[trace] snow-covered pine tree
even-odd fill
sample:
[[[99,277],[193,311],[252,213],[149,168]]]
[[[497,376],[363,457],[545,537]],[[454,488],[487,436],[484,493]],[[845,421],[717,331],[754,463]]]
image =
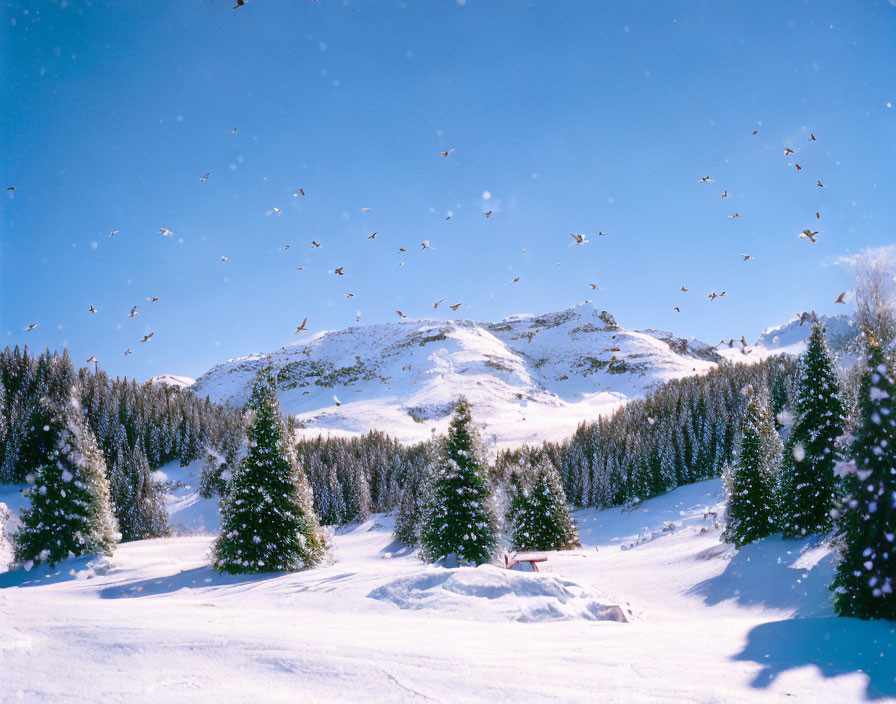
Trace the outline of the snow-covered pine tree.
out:
[[[453,556],[457,563],[477,565],[487,562],[494,552],[496,545],[495,521],[489,506],[489,493],[480,457],[478,437],[472,422],[470,405],[464,397],[460,396],[442,450],[442,456],[428,497],[428,504],[420,536],[422,553],[426,560],[434,562]]]
[[[833,362],[825,340],[825,329],[815,320],[806,352],[801,361],[802,371],[796,407],[796,416],[786,444],[779,487],[779,503],[784,537],[797,537],[827,531],[833,525],[832,513],[836,489],[835,466],[837,460],[835,444],[843,432],[844,410],[839,395],[839,388]]]
[[[782,459],[783,446],[774,426],[770,401],[766,389],[749,385],[743,389],[746,403],[732,463],[725,471],[724,480],[728,496],[727,515],[727,526],[723,536],[724,540],[739,547],[772,534],[776,528],[775,488]]]
[[[313,509],[312,491],[296,457],[295,451],[279,410],[274,377],[268,367],[256,376],[248,407],[254,416],[248,431],[249,453],[236,470],[221,501],[222,531],[214,549],[214,565],[219,571],[235,573],[254,573],[266,571],[293,571],[314,566],[324,557],[326,545]]]
[[[27,492],[32,504],[21,514],[22,526],[15,536],[15,560],[28,566],[38,564],[53,565],[64,559],[92,553],[111,554],[119,537],[111,507],[109,487],[105,473],[105,461],[92,433],[84,421],[77,393],[73,388],[68,402],[61,406],[45,397],[39,401],[39,414],[44,420],[44,424],[33,429],[32,447],[39,455],[36,463],[27,468],[29,487]]]
[[[843,505],[837,526],[845,532],[841,556],[833,584],[835,606],[839,615],[867,619],[887,619],[896,621],[896,385],[893,368],[888,368],[878,347],[872,347],[862,390],[862,422],[850,447],[851,458],[846,479],[849,495]]]
[[[516,550],[556,550],[572,548],[579,545],[578,534],[575,524],[569,513],[559,474],[554,465],[546,455],[542,455],[527,486],[521,486],[511,500],[506,523],[512,527],[512,547]]]

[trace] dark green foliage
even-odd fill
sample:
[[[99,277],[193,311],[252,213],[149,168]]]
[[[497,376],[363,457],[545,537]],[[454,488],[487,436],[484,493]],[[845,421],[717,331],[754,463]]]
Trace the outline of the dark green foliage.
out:
[[[828,531],[833,525],[832,515],[836,488],[835,465],[837,460],[836,441],[843,434],[844,416],[835,369],[825,341],[825,330],[815,321],[806,352],[801,361],[802,374],[796,406],[796,416],[787,441],[781,475],[779,500],[782,516],[782,527],[785,537],[796,537]]]
[[[111,553],[114,548],[117,532],[110,506],[109,489],[105,474],[104,460],[92,434],[82,419],[77,398],[71,398],[65,405],[44,396],[32,412],[44,422],[31,432],[27,471],[29,506],[21,515],[23,525],[15,536],[15,559],[30,568],[31,564],[55,564],[64,559],[94,553]]]
[[[489,493],[479,455],[479,443],[472,421],[470,407],[465,399],[460,398],[451,422],[427,502],[420,540],[423,556],[433,562],[452,557],[460,564],[478,565],[489,561],[496,547],[495,523],[488,504]]]
[[[544,455],[529,479],[523,481],[511,500],[507,521],[512,529],[512,547],[516,550],[551,550],[568,549],[579,545],[578,534],[575,524],[569,513],[559,474],[551,461]]]
[[[311,488],[298,463],[293,445],[280,413],[273,376],[268,368],[258,374],[247,409],[253,416],[248,432],[250,452],[237,468],[221,502],[222,532],[215,546],[214,566],[221,572],[252,573],[274,571],[293,571],[314,566],[323,558],[326,546],[314,512]]]
[[[849,449],[850,460],[845,483],[850,493],[842,504],[838,525],[843,532],[842,559],[838,566],[833,586],[835,607],[839,615],[867,619],[896,619],[896,499],[896,386],[893,368],[885,363],[883,355],[877,347],[872,347],[861,391],[862,422]]]
[[[746,405],[741,422],[740,433],[733,462],[726,471],[724,478],[728,495],[727,524],[723,539],[739,547],[772,534],[776,529],[775,519],[776,515],[775,488],[782,459],[782,444],[775,428],[768,393],[764,388],[755,389],[750,385],[745,389]]]
[[[133,450],[124,452],[117,456],[115,462],[109,467],[109,479],[113,508],[119,527],[123,542],[164,536],[168,534],[168,515],[163,487],[153,477],[141,443]]]

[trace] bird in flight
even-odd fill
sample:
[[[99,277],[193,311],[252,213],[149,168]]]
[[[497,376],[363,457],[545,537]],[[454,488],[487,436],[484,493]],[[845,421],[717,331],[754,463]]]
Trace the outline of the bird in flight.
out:
[[[15,190],[15,186],[9,186],[4,190],[9,191],[13,191]]]
[[[511,285],[515,284],[515,283],[519,282],[520,278],[521,277],[516,277],[512,282],[511,280]]]
[[[448,150],[440,152],[440,156],[444,158],[448,157],[449,154],[456,150],[453,148],[448,149]]]
[[[98,361],[94,355],[92,355],[85,361],[88,363],[92,362],[96,362]]]
[[[370,208],[362,207],[362,212],[370,212],[371,209]]]
[[[425,239],[422,243],[421,251],[428,249],[436,249],[430,245],[430,241]]]
[[[346,298],[350,298],[354,297],[354,294],[352,293],[346,293]]]
[[[820,219],[820,212],[817,211],[816,214],[816,218],[819,219]]]
[[[449,306],[453,311],[455,311],[464,304],[460,303],[457,303],[459,304],[456,304]]]
[[[316,242],[315,240],[312,240],[312,248],[317,248],[321,247],[321,244]]]
[[[133,353],[132,352],[128,347],[124,353],[125,357]]]
[[[372,240],[375,239],[375,238],[378,233],[379,232],[374,232],[373,234],[367,237],[367,238]]]
[[[591,290],[598,290],[599,288],[599,286],[595,285],[597,284],[589,283],[589,285],[591,288]]]
[[[799,171],[803,170],[802,169],[802,168],[798,163],[795,163],[791,164],[787,164],[793,166]]]
[[[401,318],[405,318],[407,317],[402,311],[398,310],[396,310],[396,312]]]
[[[304,189],[300,188],[295,192],[293,193],[293,197],[297,197],[300,193],[304,198],[305,194]]]
[[[233,134],[237,132],[237,128],[233,128],[230,132],[229,134]]]
[[[713,301],[718,297],[720,297],[715,292],[711,292],[708,296],[708,298],[712,301]]]
[[[229,261],[229,258],[225,256],[221,256],[220,260],[221,262],[225,262]]]
[[[133,306],[130,312],[127,317],[135,317],[139,315],[137,311],[137,305]]]
[[[114,230],[110,232],[109,237],[114,237],[114,235],[119,233],[119,230]]]
[[[698,180],[698,183],[714,182],[713,181],[709,176],[705,176]]]
[[[275,213],[279,215],[281,212],[280,208],[276,207],[274,207],[273,210]]]
[[[437,309],[440,303],[444,301],[445,299],[443,298],[433,303],[433,309]]]
[[[814,133],[810,133],[810,136],[809,141],[817,141],[814,135]]]
[[[149,297],[148,296],[147,301],[151,303],[159,300],[159,297],[157,296],[153,297]]]
[[[29,332],[33,330],[40,325],[38,324],[40,323],[32,323],[28,325],[28,326],[25,330],[25,332]]]
[[[820,180],[817,180],[817,186],[820,187],[824,187]]]
[[[333,397],[333,400],[335,404],[337,407],[342,405],[342,403],[335,394]]]
[[[489,218],[490,216],[493,212],[494,211],[490,210],[486,212],[485,215],[486,218]]]
[[[754,258],[752,255],[742,253],[741,255],[743,259],[742,259],[744,262]]]
[[[201,182],[202,182],[206,181],[210,174],[211,173],[205,173],[205,175],[198,180]]]
[[[725,189],[721,195],[722,200],[723,199],[728,197],[727,189]]]
[[[344,276],[343,267],[339,267],[335,269],[334,270],[334,274],[340,276]]]
[[[681,292],[687,292],[689,289],[687,287],[683,286],[680,289]]]
[[[729,216],[729,218],[736,218],[740,217],[740,213],[736,212]]]
[[[811,231],[810,229],[806,229],[801,233],[799,234],[799,238],[808,239],[813,243],[817,242],[816,241],[815,237],[818,233],[818,231]]]
[[[164,235],[162,236],[168,237],[172,236],[174,233],[168,229],[163,227],[159,229],[159,232]]]
[[[679,312],[680,312],[680,308],[677,306],[676,305],[673,309],[674,311]]]
[[[406,252],[406,249],[402,247],[400,249],[399,247],[398,253],[402,253]]]
[[[572,244],[577,245],[585,244],[589,242],[585,234],[571,233],[570,232],[570,236],[574,238],[575,242]]]
[[[846,292],[844,291],[845,292],[841,292],[841,293],[834,302],[834,303],[845,304],[845,300],[844,299]]]
[[[303,319],[303,320],[301,324],[297,327],[294,333],[294,334],[298,334],[301,331],[306,330],[307,316]]]
[[[154,336],[154,332],[150,332],[142,338],[140,342],[143,343],[147,342],[150,339]]]
[[[758,134],[758,130],[754,130],[751,135],[752,136],[754,136]]]
[[[785,156],[791,154],[796,153],[790,148],[786,148],[784,154]]]
[[[90,313],[97,313],[98,311],[94,306],[90,305],[88,311]]]

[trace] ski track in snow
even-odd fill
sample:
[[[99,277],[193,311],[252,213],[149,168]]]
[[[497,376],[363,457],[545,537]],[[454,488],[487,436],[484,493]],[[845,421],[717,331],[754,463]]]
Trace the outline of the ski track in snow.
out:
[[[785,542],[776,536],[736,552],[719,542],[719,532],[704,515],[707,508],[720,508],[721,481],[712,480],[684,487],[633,508],[577,511],[583,548],[549,555],[543,576],[513,573],[515,580],[563,580],[602,595],[625,610],[629,623],[569,618],[524,622],[502,617],[491,599],[471,594],[460,610],[408,609],[369,596],[375,589],[433,571],[408,550],[396,550],[391,537],[392,517],[378,515],[359,525],[332,532],[329,563],[307,572],[249,577],[221,575],[210,569],[208,554],[216,524],[215,502],[194,496],[201,464],[162,468],[179,486],[171,500],[172,522],[183,535],[120,545],[109,572],[85,580],[87,557],[55,566],[0,574],[0,701],[279,702],[437,701],[442,702],[819,702],[896,701],[896,624],[833,618],[826,587],[833,569],[831,550],[817,539]],[[0,500],[17,509],[23,504],[14,487],[0,487]],[[520,589],[521,609],[529,597]]]

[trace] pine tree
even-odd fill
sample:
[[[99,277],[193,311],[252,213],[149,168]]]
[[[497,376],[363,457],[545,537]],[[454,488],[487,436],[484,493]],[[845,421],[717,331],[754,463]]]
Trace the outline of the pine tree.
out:
[[[572,548],[579,545],[578,534],[575,523],[569,514],[565,494],[562,487],[559,474],[553,464],[546,456],[542,456],[531,480],[531,486],[521,488],[512,498],[508,515],[508,522],[512,527],[512,547],[516,550],[555,550]]]
[[[111,553],[119,536],[112,513],[104,460],[93,435],[84,422],[77,394],[73,391],[70,400],[61,407],[47,398],[41,399],[39,413],[45,420],[44,425],[35,428],[32,437],[32,447],[39,455],[38,462],[27,468],[31,506],[22,513],[22,526],[15,536],[15,561],[28,565],[45,563],[51,566],[67,558],[93,553]]]
[[[488,505],[489,494],[482,466],[478,457],[479,451],[478,437],[473,426],[469,403],[462,396],[458,401],[442,450],[442,455],[429,497],[421,535],[421,546],[424,557],[433,563],[453,555],[458,564],[482,564],[490,559],[496,547],[495,522]]]
[[[295,450],[279,410],[274,379],[269,368],[261,371],[256,379],[248,406],[254,417],[248,432],[250,453],[239,465],[221,502],[222,532],[215,546],[215,566],[219,571],[235,573],[253,573],[265,571],[293,571],[314,566],[323,558],[326,546],[313,509],[312,491],[296,457]]]
[[[768,395],[764,388],[755,389],[748,385],[744,390],[746,405],[740,428],[740,434],[733,462],[726,472],[724,479],[728,495],[727,524],[723,539],[739,547],[772,534],[775,530],[775,487],[782,459],[782,443],[775,429]]]
[[[787,442],[781,474],[779,503],[783,518],[783,531],[786,537],[794,537],[823,532],[831,528],[836,486],[835,468],[836,460],[836,441],[843,434],[844,410],[839,397],[839,388],[833,362],[826,345],[824,328],[816,321],[813,326],[807,350],[802,360],[802,374],[796,408],[796,417]]]
[[[841,556],[833,584],[835,606],[839,615],[868,619],[883,619],[896,620],[896,500],[896,385],[893,368],[888,368],[879,349],[875,347],[871,351],[861,394],[862,422],[850,447],[850,470],[845,481],[851,492],[844,503],[838,523],[844,534]]]

